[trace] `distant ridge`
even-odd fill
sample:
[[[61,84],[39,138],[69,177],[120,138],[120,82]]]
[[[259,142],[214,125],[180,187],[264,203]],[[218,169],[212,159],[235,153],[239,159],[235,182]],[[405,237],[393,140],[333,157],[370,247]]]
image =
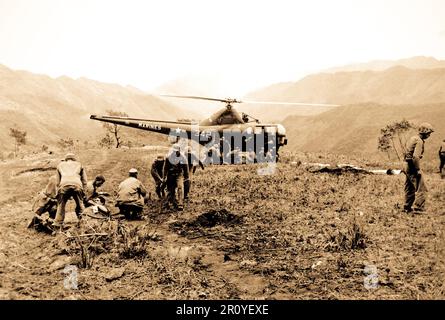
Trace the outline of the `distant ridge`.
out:
[[[245,99],[267,101],[279,101],[338,104],[342,105],[364,103],[393,104],[425,104],[445,102],[445,68],[423,69],[411,69],[401,66],[394,66],[384,71],[363,71],[324,73],[310,75],[297,82],[287,82],[275,84],[251,93]],[[299,108],[281,108],[279,113],[269,107],[249,107],[244,110],[257,114],[260,118],[270,120],[281,120],[293,114],[298,115],[316,114],[328,110],[321,108]]]
[[[103,134],[100,123],[89,120],[89,114],[104,114],[108,109],[124,112],[135,117],[144,117],[163,120],[174,120],[178,118],[190,117],[190,114],[182,109],[133,87],[125,87],[115,84],[109,84],[84,78],[74,79],[64,76],[55,79],[48,76],[35,74],[25,71],[14,71],[0,64],[0,119],[4,125],[0,129],[0,142],[6,148],[11,148],[13,143],[8,135],[10,126],[16,126],[28,132],[28,140],[31,145],[53,144],[61,138],[72,138],[76,140],[87,140],[95,143]]]
[[[323,72],[330,73],[342,72],[363,71],[383,71],[387,69],[391,68],[395,66],[402,66],[411,69],[432,69],[445,68],[445,60],[439,60],[433,57],[418,56],[410,58],[397,60],[376,60],[366,63],[362,63],[354,64],[338,67],[323,70]]]

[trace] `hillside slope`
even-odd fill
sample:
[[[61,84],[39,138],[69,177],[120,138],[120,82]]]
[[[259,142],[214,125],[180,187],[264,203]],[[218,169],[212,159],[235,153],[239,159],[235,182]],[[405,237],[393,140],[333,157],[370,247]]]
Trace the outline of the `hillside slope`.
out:
[[[436,159],[440,141],[445,138],[445,103],[441,104],[423,105],[389,105],[367,104],[343,106],[319,115],[306,117],[296,116],[288,117],[284,122],[289,139],[289,147],[295,150],[311,152],[316,151],[328,152],[345,154],[360,153],[364,154],[377,153],[377,141],[381,128],[392,122],[405,119],[417,124],[426,121],[431,123],[435,128],[435,132],[428,141],[426,145],[426,159]]]
[[[445,102],[445,69],[430,69],[414,70],[403,67],[394,67],[384,71],[365,71],[330,73],[326,73],[311,75],[297,82],[289,82],[276,84],[249,94],[246,98],[265,101],[278,101],[337,104],[344,105],[366,103],[371,102],[381,104],[401,105],[406,104],[425,104]],[[244,109],[268,120],[281,120],[292,114],[303,115],[310,114],[307,107],[281,108],[278,114],[275,108],[261,107],[248,107]],[[309,108],[313,114],[324,112],[327,108]]]
[[[28,132],[28,140],[31,145],[52,144],[62,138],[71,138],[79,140],[97,141],[99,136],[103,134],[100,123],[89,120],[89,114],[103,114],[108,110],[121,111],[135,117],[144,117],[152,119],[173,120],[189,116],[186,112],[156,97],[147,94],[134,88],[112,84],[108,84],[82,78],[76,80],[66,77],[62,77],[55,79],[42,75],[38,75],[23,71],[14,71],[0,65],[0,119],[5,125],[0,128],[0,142],[7,149],[12,147],[12,140],[8,135],[10,127],[14,126]]]

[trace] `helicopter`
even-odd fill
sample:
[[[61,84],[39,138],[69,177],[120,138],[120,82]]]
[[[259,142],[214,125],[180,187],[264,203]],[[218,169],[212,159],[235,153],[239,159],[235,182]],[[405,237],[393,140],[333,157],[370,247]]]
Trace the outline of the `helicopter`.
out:
[[[279,157],[279,150],[288,144],[285,127],[282,124],[262,123],[257,119],[247,114],[238,112],[233,105],[242,103],[257,104],[292,105],[334,107],[338,105],[328,104],[298,103],[292,102],[277,102],[243,101],[231,98],[222,99],[216,98],[198,96],[168,95],[160,95],[161,97],[178,98],[221,102],[226,105],[221,109],[209,117],[204,119],[199,122],[187,121],[167,121],[136,118],[101,115],[91,115],[90,119],[158,133],[172,137],[177,141],[182,138],[195,141],[208,149],[213,146],[220,145],[219,157],[234,153],[234,151],[245,152],[254,152],[255,155],[261,154],[263,159],[266,153],[270,154],[274,160],[278,161]]]

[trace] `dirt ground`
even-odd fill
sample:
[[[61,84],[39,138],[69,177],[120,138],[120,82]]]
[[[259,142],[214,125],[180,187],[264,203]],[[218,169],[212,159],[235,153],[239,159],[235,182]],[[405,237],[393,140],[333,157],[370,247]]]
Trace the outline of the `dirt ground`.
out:
[[[34,197],[45,185],[62,155],[37,155],[30,159],[0,162],[0,299],[404,299],[445,299],[445,183],[437,173],[429,172],[426,177],[429,188],[429,204],[427,212],[413,215],[403,213],[403,175],[394,176],[347,173],[342,174],[312,173],[301,163],[310,162],[328,163],[336,158],[324,155],[286,154],[273,175],[258,175],[261,165],[213,166],[200,170],[193,176],[192,199],[183,212],[164,212],[155,197],[149,170],[157,151],[155,150],[92,150],[76,151],[86,168],[89,179],[100,173],[107,178],[103,190],[113,194],[119,183],[125,178],[130,167],[138,167],[141,181],[151,190],[152,199],[144,211],[145,221],[120,222],[85,218],[81,226],[77,226],[73,205],[69,204],[67,219],[68,230],[63,234],[52,236],[26,228],[32,216],[31,208]],[[65,286],[70,266],[77,270],[77,289]],[[352,159],[359,166],[370,165],[364,161]],[[97,234],[83,238],[84,234]]]

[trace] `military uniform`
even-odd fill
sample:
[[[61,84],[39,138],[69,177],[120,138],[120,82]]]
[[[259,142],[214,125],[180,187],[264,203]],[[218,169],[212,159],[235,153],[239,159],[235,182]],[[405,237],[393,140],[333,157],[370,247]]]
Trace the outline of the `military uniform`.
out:
[[[165,161],[164,157],[159,156],[153,163],[151,167],[151,174],[155,182],[156,188],[156,193],[161,200],[165,197],[165,189],[163,181],[163,169]]]
[[[419,136],[413,136],[408,142],[405,157],[406,165],[404,170],[406,175],[405,188],[405,203],[404,207],[405,211],[411,211],[414,204],[415,210],[423,211],[426,198],[427,188],[425,184],[425,180],[420,167],[420,160],[422,159],[424,151],[424,140]]]
[[[128,219],[139,218],[142,212],[143,208],[145,204],[145,197],[147,193],[146,189],[142,182],[134,176],[130,176],[119,185],[118,190],[118,195],[117,202],[116,206],[120,208],[120,213],[124,215]],[[130,174],[132,173],[130,170]]]
[[[208,165],[212,164],[219,163],[221,162],[222,156],[220,152],[219,146],[216,144],[208,148],[205,160],[204,161],[205,164]]]
[[[98,192],[98,188],[106,181],[96,177],[96,179],[88,182],[85,192],[84,204],[86,208],[93,207],[93,213],[96,209],[99,211],[106,214],[110,213],[109,209],[105,205],[105,199],[103,196],[109,195],[106,193]]]
[[[185,157],[181,154],[175,154],[174,152],[169,155],[164,164],[163,175],[166,180],[168,195],[167,194],[168,203],[172,205],[176,209],[178,209],[178,203],[176,197],[176,192],[181,176],[184,180],[184,199],[188,199],[189,183],[189,170],[187,161]]]
[[[445,140],[443,140],[442,144],[439,150],[439,154],[440,162],[439,171],[443,179],[444,176],[445,178],[445,172],[442,172],[443,169],[445,165]]]
[[[204,169],[204,165],[198,157],[190,150],[188,150],[186,154],[188,170],[188,174],[189,178],[186,180],[184,180],[184,200],[188,200],[188,195],[190,194],[191,186],[191,180],[192,176],[196,171],[196,170],[199,165],[203,171]]]
[[[99,197],[99,193],[98,195],[96,184],[95,186],[94,181],[89,181],[87,184],[85,192],[85,205],[88,206],[88,203],[98,197]]]
[[[204,165],[202,161],[191,151],[188,151],[186,155],[189,171],[189,175],[194,174],[196,171],[197,166],[200,166],[203,171],[204,169]]]
[[[220,154],[221,158],[220,160],[220,164],[226,163],[229,164],[233,164],[234,162],[232,157],[233,151],[232,147],[229,141],[223,137],[220,141]]]
[[[75,160],[74,154],[67,155],[65,160],[58,165],[57,170],[56,178],[58,190],[57,191],[57,200],[58,206],[54,226],[60,226],[63,224],[65,217],[65,209],[67,201],[72,197],[76,204],[75,212],[78,218],[81,219],[84,209],[83,196],[84,198],[84,190],[86,189],[87,181],[86,173],[81,163]]]
[[[39,193],[33,206],[33,211],[39,216],[47,212],[49,213],[50,218],[54,219],[56,215],[57,209],[57,177],[54,175],[49,178],[46,188]]]

